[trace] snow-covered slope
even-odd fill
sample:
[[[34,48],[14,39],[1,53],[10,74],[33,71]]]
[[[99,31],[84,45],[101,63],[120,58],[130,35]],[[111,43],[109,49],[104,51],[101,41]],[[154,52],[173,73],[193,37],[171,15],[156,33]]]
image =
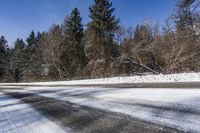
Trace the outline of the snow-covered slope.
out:
[[[177,82],[200,82],[200,73],[181,73],[179,74],[175,74],[165,75],[161,74],[157,75],[136,76],[123,77],[119,77],[105,78],[99,79],[81,80],[66,81],[48,82],[44,82],[26,83],[20,83],[16,85],[73,85],[82,84],[80,85],[90,84],[115,84],[132,83],[155,83],[172,82],[170,83]],[[0,85],[15,85],[14,83],[7,84],[3,83],[0,83]]]

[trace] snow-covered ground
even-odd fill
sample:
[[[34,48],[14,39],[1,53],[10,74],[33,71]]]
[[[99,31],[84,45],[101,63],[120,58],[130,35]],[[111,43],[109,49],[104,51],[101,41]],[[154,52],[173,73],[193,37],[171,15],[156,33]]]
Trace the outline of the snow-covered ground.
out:
[[[121,77],[105,78],[99,79],[81,80],[66,81],[48,82],[44,82],[26,83],[18,83],[17,85],[75,85],[82,84],[80,85],[89,84],[115,84],[132,83],[155,83],[172,82],[170,83],[179,82],[200,82],[200,73],[181,73],[179,74],[175,74],[165,75],[161,74],[157,75],[136,76],[125,77]],[[0,85],[15,85],[17,84],[12,83],[8,84],[2,83],[0,83]]]
[[[104,110],[124,114],[140,119],[159,124],[175,128],[186,131],[195,132],[200,132],[200,89],[184,89],[162,88],[158,89],[150,88],[146,89],[142,88],[126,88],[113,88],[91,87],[27,87],[20,91],[11,89],[10,91],[14,92],[27,93],[34,93],[41,96],[52,98],[59,100],[66,101],[79,105],[82,105]],[[43,91],[46,93],[39,93]]]
[[[7,96],[2,93],[0,93],[0,133],[66,133],[66,131],[65,131],[54,123],[38,112],[30,106],[29,105],[24,103],[17,99],[12,98]]]
[[[103,110],[125,114],[133,117],[155,123],[160,124],[179,129],[192,132],[200,132],[200,89],[196,88],[183,88],[185,89],[177,88],[179,89],[171,88],[116,88],[94,87],[71,87],[67,86],[61,87],[55,87],[57,85],[84,85],[106,84],[141,83],[169,83],[171,84],[179,82],[190,82],[191,85],[193,81],[194,82],[200,82],[200,73],[181,73],[183,74],[159,75],[136,76],[126,77],[118,77],[98,79],[88,80],[65,81],[53,82],[25,83],[21,83],[17,84],[13,83],[7,84],[1,83],[0,88],[7,88],[7,91],[12,91],[20,93],[34,93],[41,96],[53,98],[58,100],[67,101],[78,105],[82,105],[91,107]],[[34,87],[27,87],[22,85],[37,85]],[[45,87],[50,85],[54,85],[54,87]],[[46,93],[39,93],[43,91]],[[43,87],[39,85],[45,85]]]

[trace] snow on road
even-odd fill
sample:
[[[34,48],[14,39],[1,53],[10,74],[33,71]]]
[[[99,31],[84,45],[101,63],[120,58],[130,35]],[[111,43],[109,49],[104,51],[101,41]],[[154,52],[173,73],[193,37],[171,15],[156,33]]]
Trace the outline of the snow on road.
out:
[[[20,100],[16,99],[14,99],[5,95],[2,93],[0,93],[0,133],[66,133],[66,131],[65,131],[54,123],[38,112],[32,108],[32,107],[27,104],[20,102]]]
[[[127,89],[117,88],[85,87],[27,87],[22,91],[25,92],[34,93],[41,96],[53,98],[64,101],[68,101],[75,104],[87,106],[96,108],[108,111],[126,114],[139,119],[145,120],[156,123],[186,131],[196,132],[200,132],[200,90],[196,89],[150,89],[151,88],[145,89],[139,88]],[[13,89],[9,91],[18,91]],[[43,93],[39,93],[43,91]]]

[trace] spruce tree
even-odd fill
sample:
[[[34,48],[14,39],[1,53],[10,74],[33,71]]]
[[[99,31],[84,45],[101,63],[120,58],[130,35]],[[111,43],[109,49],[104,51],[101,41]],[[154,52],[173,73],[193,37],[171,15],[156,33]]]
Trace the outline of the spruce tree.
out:
[[[93,5],[89,8],[90,13],[89,17],[90,17],[92,21],[90,22],[88,26],[87,37],[88,37],[86,43],[87,44],[86,49],[87,55],[90,59],[93,58],[98,58],[109,59],[115,56],[116,56],[116,49],[117,47],[113,40],[115,31],[118,27],[119,22],[119,18],[118,20],[115,15],[113,15],[115,8],[112,8],[112,2],[111,2],[108,0],[95,0]]]
[[[16,68],[14,71],[14,78],[16,82],[19,82],[20,81],[22,77],[22,73],[21,72],[19,69],[20,68]]]
[[[0,39],[0,58],[6,58],[4,56],[6,55],[7,43],[7,41],[4,36],[1,36]]]
[[[28,65],[27,70],[28,70],[30,74],[28,75],[33,74],[39,71],[38,69],[40,69],[41,61],[42,61],[40,56],[39,53],[38,47],[37,45],[41,36],[41,35],[38,31],[37,36],[34,31],[32,31],[26,41],[27,41],[26,51],[25,55],[26,53],[26,58],[28,62],[27,63]]]
[[[42,34],[39,32],[38,31],[36,38],[36,42],[34,50],[33,59],[33,65],[38,68],[35,69],[42,69],[40,68],[43,63],[44,63],[42,57],[42,50],[40,48],[39,43],[42,37]]]
[[[25,52],[25,42],[21,39],[18,38],[15,42],[14,49],[12,50],[11,63],[12,64],[11,69],[14,70],[17,68],[25,70],[24,69],[28,66],[27,61],[27,60]]]
[[[84,30],[82,22],[82,16],[81,18],[80,13],[78,9],[79,8],[75,8],[71,13],[72,14],[68,17],[67,18],[64,23],[64,42],[66,45],[66,52],[68,60],[68,64],[70,64],[71,65],[67,67],[74,69],[73,71],[72,69],[72,75],[76,70],[77,69],[83,67],[85,63],[85,57],[83,41],[83,32]]]
[[[7,57],[7,41],[4,36],[1,36],[0,39],[0,77],[1,79],[4,75],[7,67],[8,62]]]
[[[29,36],[26,41],[27,41],[28,45],[27,46],[27,50],[29,50],[29,52],[33,52],[32,51],[37,43],[37,39],[35,34],[34,31],[31,31],[30,35]]]
[[[35,31],[32,31],[26,41],[27,43],[26,50],[27,58],[29,58],[30,63],[33,62],[33,57],[35,53],[35,48],[38,42],[37,38],[34,32]]]

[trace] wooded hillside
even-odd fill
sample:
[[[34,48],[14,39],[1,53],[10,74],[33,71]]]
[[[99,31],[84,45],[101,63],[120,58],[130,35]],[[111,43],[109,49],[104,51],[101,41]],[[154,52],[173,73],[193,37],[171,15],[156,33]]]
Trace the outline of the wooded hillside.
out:
[[[150,73],[157,74],[162,73],[166,74],[168,73],[191,72],[200,72],[200,0],[179,0],[177,4],[174,6],[174,10],[162,25],[152,20],[144,20],[144,22],[135,26],[125,27],[121,25],[120,18],[114,15],[115,9],[109,0],[94,0],[93,5],[90,6],[89,11],[89,16],[91,20],[88,24],[83,24],[81,14],[76,7],[64,20],[62,24],[58,25],[52,25],[49,30],[41,33],[36,33],[32,31],[27,39],[25,40],[19,38],[15,42],[14,47],[9,47],[6,38],[3,36],[0,37],[0,81],[5,82],[38,81],[79,79],[104,77],[133,75],[137,74]]]

